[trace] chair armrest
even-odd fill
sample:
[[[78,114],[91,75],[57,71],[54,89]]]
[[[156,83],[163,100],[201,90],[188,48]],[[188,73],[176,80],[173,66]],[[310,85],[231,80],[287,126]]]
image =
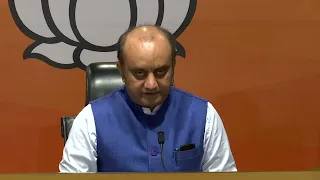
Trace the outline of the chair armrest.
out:
[[[75,118],[75,116],[62,116],[61,119],[61,135],[64,140],[64,144],[65,144],[68,138],[70,130],[71,130],[73,122]]]

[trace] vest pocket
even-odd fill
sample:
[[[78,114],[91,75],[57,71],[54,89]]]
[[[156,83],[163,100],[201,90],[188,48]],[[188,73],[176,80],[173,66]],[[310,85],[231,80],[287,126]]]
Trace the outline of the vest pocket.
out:
[[[174,151],[173,161],[174,161],[176,171],[181,172],[197,172],[201,170],[201,164],[203,152],[203,148],[201,147],[197,147],[195,148],[190,150],[182,151]]]

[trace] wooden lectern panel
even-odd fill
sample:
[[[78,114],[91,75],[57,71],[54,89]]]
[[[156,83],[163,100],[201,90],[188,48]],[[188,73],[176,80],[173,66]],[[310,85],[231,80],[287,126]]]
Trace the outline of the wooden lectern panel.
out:
[[[30,179],[35,180],[94,180],[128,180],[129,177],[132,180],[168,180],[172,179],[177,180],[225,180],[288,180],[320,180],[320,172],[235,172],[231,173],[117,173],[95,174],[92,173],[84,174],[77,173],[73,174],[67,174],[63,173],[57,174],[4,174],[0,175],[0,179],[11,180],[26,180]]]

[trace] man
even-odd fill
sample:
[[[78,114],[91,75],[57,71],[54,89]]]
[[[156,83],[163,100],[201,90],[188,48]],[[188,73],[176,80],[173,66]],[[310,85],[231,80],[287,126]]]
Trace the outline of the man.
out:
[[[228,138],[221,120],[211,103],[187,92],[172,87],[175,63],[175,39],[168,31],[156,26],[140,26],[129,30],[122,35],[119,40],[118,59],[117,67],[123,79],[125,86],[87,105],[78,115],[75,120],[64,148],[62,161],[59,166],[60,172],[194,172],[201,171],[205,172],[228,171],[237,171],[235,163],[229,144]]]

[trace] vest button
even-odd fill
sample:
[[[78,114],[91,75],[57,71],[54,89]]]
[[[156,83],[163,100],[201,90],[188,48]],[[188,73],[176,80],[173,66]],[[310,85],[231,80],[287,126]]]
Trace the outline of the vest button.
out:
[[[158,154],[157,150],[153,148],[151,152],[152,157],[153,156],[156,156]]]

